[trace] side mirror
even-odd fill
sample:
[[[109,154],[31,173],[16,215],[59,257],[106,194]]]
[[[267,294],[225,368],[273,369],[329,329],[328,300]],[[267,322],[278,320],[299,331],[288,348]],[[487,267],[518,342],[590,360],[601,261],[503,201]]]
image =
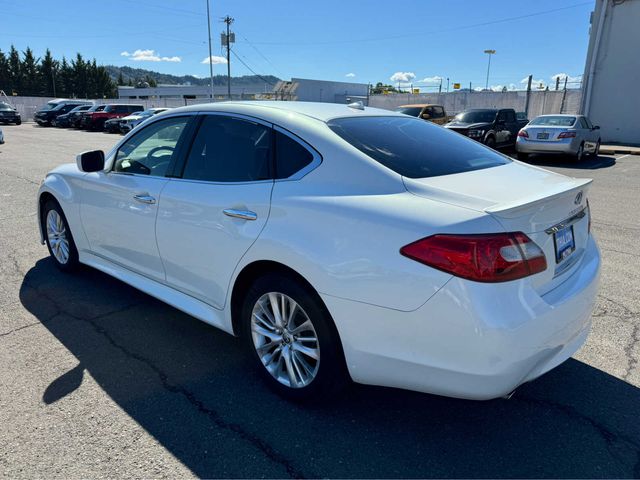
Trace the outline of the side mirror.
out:
[[[598,125],[594,126],[593,125],[593,130],[599,130],[600,128],[600,126],[596,126]]]
[[[421,118],[427,120],[431,118],[431,115],[427,113],[423,113],[421,116]]]
[[[87,151],[79,154],[76,158],[76,162],[79,169],[83,172],[87,173],[100,171],[104,169],[105,160],[105,156],[103,150],[95,150],[93,151]]]

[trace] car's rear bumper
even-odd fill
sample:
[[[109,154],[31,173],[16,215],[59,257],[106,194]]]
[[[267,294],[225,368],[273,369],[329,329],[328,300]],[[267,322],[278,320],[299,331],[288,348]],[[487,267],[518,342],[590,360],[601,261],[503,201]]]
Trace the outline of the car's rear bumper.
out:
[[[573,155],[577,153],[580,143],[579,139],[573,138],[569,138],[561,140],[548,141],[527,139],[522,137],[518,137],[516,143],[516,150],[521,153],[552,153]]]
[[[334,319],[341,338],[349,371],[355,382],[395,387],[455,397],[481,400],[504,396],[523,383],[534,379],[565,361],[583,345],[590,330],[592,310],[599,281],[600,255],[594,239],[590,238],[579,269],[557,288],[541,297],[526,281],[485,284],[453,278],[420,308],[411,312],[403,312],[324,295],[322,297]]]

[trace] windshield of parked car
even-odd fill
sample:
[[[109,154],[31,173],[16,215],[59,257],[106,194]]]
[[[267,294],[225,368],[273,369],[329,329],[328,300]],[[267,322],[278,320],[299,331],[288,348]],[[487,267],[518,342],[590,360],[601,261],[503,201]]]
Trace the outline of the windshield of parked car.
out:
[[[568,127],[573,126],[576,120],[576,117],[568,116],[542,116],[536,118],[529,123],[531,125],[554,126]]]
[[[412,118],[385,116],[378,116],[341,118],[332,120],[327,124],[335,133],[362,152],[383,165],[401,175],[412,178],[424,178],[465,172],[493,167],[510,163],[509,159],[490,149],[470,139],[431,123]]]
[[[48,103],[40,107],[38,111],[46,111],[54,109],[57,107],[58,107],[62,104],[56,103]]]
[[[88,112],[101,111],[105,109],[107,105],[95,105],[93,106],[87,110]]]
[[[473,111],[462,112],[458,114],[454,117],[454,121],[465,123],[489,123],[494,121],[496,117],[497,111],[495,110],[479,110]]]
[[[422,107],[399,107],[394,110],[397,112],[416,117],[418,117],[422,109]]]
[[[13,111],[13,108],[9,104],[2,102],[0,102],[0,111]]]

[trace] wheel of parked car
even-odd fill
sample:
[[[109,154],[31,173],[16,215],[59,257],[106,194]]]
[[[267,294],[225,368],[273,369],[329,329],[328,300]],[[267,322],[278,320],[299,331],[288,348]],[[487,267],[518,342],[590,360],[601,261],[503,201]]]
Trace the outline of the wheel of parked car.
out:
[[[584,143],[581,143],[575,155],[575,160],[576,162],[580,162],[583,160],[584,156]]]
[[[495,141],[494,137],[490,136],[486,139],[485,144],[485,145],[491,148],[494,148],[495,146]]]
[[[21,120],[17,120],[15,123],[17,124],[15,125],[21,125],[22,121],[21,123]]]
[[[256,280],[245,296],[242,309],[243,334],[252,358],[267,383],[278,393],[291,400],[299,400],[315,396],[325,396],[339,392],[348,383],[348,376],[337,332],[328,312],[317,294],[291,276],[276,273],[266,275]]]
[[[599,138],[596,144],[596,145],[596,146],[592,155],[594,158],[598,156],[601,144],[601,140]]]
[[[57,267],[64,271],[70,271],[74,269],[78,266],[78,253],[69,227],[65,216],[59,204],[52,200],[46,202],[42,214],[42,225],[48,250]]]

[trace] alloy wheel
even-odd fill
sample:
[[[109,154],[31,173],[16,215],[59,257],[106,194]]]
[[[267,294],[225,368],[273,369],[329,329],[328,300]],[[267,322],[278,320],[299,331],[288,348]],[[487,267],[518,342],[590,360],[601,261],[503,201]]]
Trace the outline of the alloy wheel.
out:
[[[53,255],[58,262],[65,265],[69,260],[70,246],[64,222],[61,216],[57,211],[52,209],[48,211],[46,219],[46,226],[47,238]]]
[[[254,348],[263,365],[273,378],[283,385],[292,388],[304,388],[314,380],[318,373],[320,362],[320,347],[317,333],[308,315],[300,305],[290,297],[282,293],[276,292],[269,292],[261,296],[256,302],[252,310],[251,325],[251,332]]]

